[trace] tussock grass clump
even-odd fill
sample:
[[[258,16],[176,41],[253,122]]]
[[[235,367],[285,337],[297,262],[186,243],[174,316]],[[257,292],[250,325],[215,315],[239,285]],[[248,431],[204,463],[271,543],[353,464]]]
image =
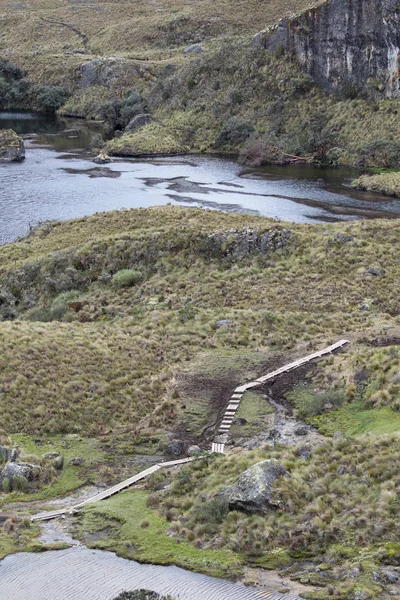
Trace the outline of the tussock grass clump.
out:
[[[130,287],[134,285],[140,281],[142,277],[142,273],[139,271],[128,269],[123,269],[114,274],[113,278],[113,282],[119,287]]]

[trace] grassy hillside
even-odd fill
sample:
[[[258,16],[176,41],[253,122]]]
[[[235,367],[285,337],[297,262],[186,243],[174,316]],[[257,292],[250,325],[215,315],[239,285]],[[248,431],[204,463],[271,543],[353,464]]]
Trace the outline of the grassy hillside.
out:
[[[165,560],[154,549],[155,530],[169,554],[168,562],[220,574],[240,571],[247,565],[288,569],[285,574],[325,588],[312,597],[353,598],[357,588],[371,598],[387,585],[383,576],[377,583],[372,574],[400,561],[394,533],[397,522],[398,437],[400,426],[398,259],[400,238],[398,221],[376,221],[310,225],[287,224],[264,218],[166,206],[152,209],[113,212],[67,222],[46,224],[21,241],[0,247],[0,343],[1,347],[0,384],[1,434],[32,454],[54,451],[87,459],[81,468],[67,464],[59,476],[32,497],[43,500],[69,492],[85,482],[103,480],[110,484],[140,469],[135,457],[163,453],[169,439],[176,438],[208,448],[222,413],[235,386],[346,336],[352,341],[346,351],[324,359],[273,387],[273,394],[301,419],[319,428],[326,440],[308,462],[299,456],[297,447],[269,446],[262,436],[276,410],[255,393],[246,397],[238,415],[246,424],[232,430],[236,448],[230,458],[208,459],[175,475],[170,491],[159,492],[159,478],[151,480],[146,493],[128,492],[85,513],[77,525],[77,535],[96,546],[109,548],[131,558]],[[286,508],[265,518],[230,512],[204,524],[215,508],[215,493],[249,465],[272,455],[282,461],[293,477],[276,491]],[[256,451],[240,449],[243,441],[256,440]],[[338,483],[336,470],[345,465],[348,474]],[[197,548],[207,549],[208,565],[201,561]],[[140,509],[140,519],[126,509],[127,503]],[[15,492],[11,498],[29,501],[29,495]],[[178,549],[170,536],[183,540]],[[5,545],[14,543],[3,531]],[[348,581],[353,569],[359,574]]]

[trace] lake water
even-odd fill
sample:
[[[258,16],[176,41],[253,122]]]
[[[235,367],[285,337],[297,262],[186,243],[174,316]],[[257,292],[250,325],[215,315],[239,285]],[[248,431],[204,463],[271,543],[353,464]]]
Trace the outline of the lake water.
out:
[[[167,595],[172,595],[175,600],[258,600],[262,599],[285,600],[302,600],[291,593],[283,594],[276,591],[283,587],[281,578],[277,577],[275,582],[263,590],[195,573],[173,566],[167,567],[141,564],[118,557],[114,554],[106,551],[90,550],[84,547],[74,547],[67,550],[46,552],[40,554],[22,553],[6,557],[0,564],[0,600],[113,600],[120,592],[143,588]]]
[[[86,150],[93,135],[99,132],[99,125],[89,124],[78,120],[60,119],[28,113],[0,113],[0,129],[11,128],[22,134],[36,133],[40,135],[27,141],[26,159],[22,163],[0,164],[0,243],[9,242],[26,233],[30,227],[47,220],[62,220],[115,209],[153,206],[167,203],[262,215],[294,222],[310,222],[345,219],[387,217],[395,218],[400,216],[400,201],[373,194],[354,191],[346,187],[352,175],[350,171],[292,167],[244,168],[233,161],[223,158],[196,155],[145,159],[117,159],[105,166],[96,165]]]

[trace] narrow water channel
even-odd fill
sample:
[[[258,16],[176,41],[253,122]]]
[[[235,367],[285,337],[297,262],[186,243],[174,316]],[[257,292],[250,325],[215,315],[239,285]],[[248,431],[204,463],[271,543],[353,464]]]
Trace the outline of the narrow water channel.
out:
[[[345,170],[287,167],[243,168],[234,161],[223,158],[196,155],[142,159],[117,159],[105,166],[96,165],[87,150],[94,135],[101,133],[101,126],[77,120],[62,119],[30,113],[0,113],[0,129],[11,128],[26,136],[36,134],[27,141],[26,160],[20,163],[0,164],[0,243],[10,242],[26,233],[30,227],[47,220],[62,220],[115,209],[152,206],[169,203],[244,213],[257,214],[294,222],[314,222],[383,217],[396,218],[400,216],[400,201],[375,194],[351,190],[348,185],[354,173]]]

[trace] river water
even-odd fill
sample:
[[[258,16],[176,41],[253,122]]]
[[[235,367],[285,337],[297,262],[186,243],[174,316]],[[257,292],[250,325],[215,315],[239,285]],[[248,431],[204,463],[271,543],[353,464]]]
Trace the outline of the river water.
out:
[[[400,201],[377,195],[352,190],[347,186],[354,173],[344,170],[289,167],[271,167],[256,169],[245,169],[230,159],[198,155],[145,159],[117,159],[105,166],[95,165],[86,150],[93,135],[99,132],[99,127],[78,120],[62,119],[30,113],[4,113],[0,114],[0,129],[11,128],[22,134],[39,134],[33,140],[27,140],[26,160],[20,163],[0,164],[0,243],[9,242],[26,233],[30,227],[47,220],[62,220],[115,209],[153,206],[167,203],[262,215],[294,222],[317,222],[348,219],[386,217],[394,218],[400,216]]]

